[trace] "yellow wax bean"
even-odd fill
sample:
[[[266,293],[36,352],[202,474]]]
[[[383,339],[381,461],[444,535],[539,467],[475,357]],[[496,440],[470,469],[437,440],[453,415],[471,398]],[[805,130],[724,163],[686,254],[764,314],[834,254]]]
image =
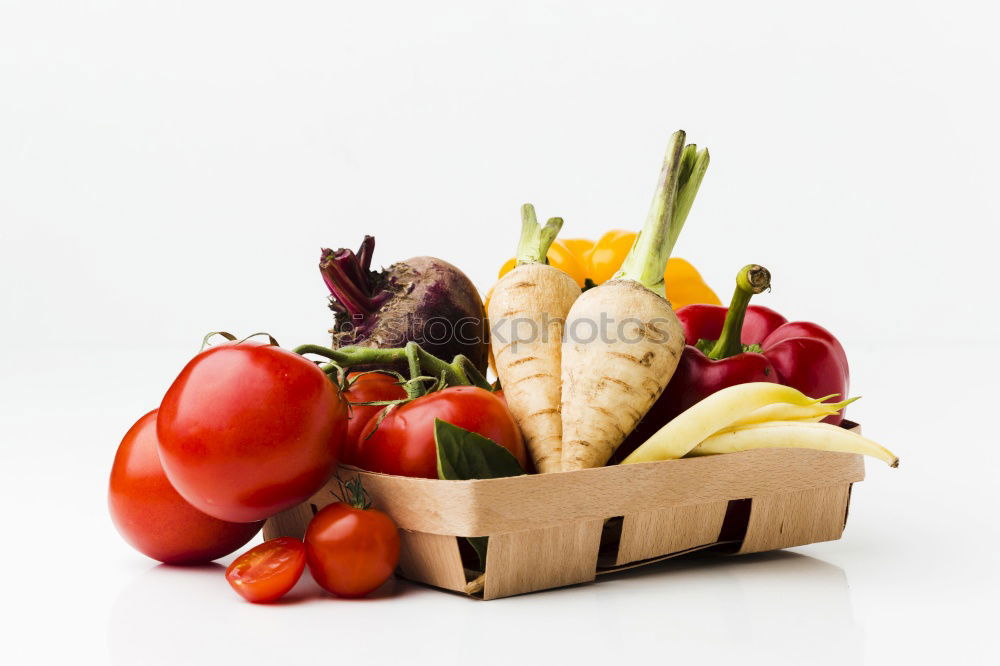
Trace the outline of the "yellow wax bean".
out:
[[[707,397],[676,417],[653,435],[624,460],[622,464],[678,459],[686,455],[699,444],[712,435],[747,417],[761,407],[777,403],[788,403],[799,406],[815,405],[818,401],[789,386],[764,382],[755,382],[735,385],[721,390]]]
[[[728,453],[765,448],[801,448],[868,455],[884,461],[892,467],[898,467],[899,460],[897,456],[874,441],[840,427],[828,423],[774,422],[748,425],[725,430],[706,439],[691,451],[691,455],[707,455]]]
[[[818,422],[860,398],[856,398],[834,403],[818,403],[802,406],[791,403],[776,403],[759,408],[745,418],[733,423],[731,427],[767,422],[782,421]]]

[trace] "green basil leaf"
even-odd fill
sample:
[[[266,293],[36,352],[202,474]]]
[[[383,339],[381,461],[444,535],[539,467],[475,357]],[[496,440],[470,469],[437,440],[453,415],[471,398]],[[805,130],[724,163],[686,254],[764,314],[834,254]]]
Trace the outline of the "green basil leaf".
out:
[[[521,475],[526,473],[512,454],[506,449],[490,439],[436,418],[435,423],[435,433],[439,478],[447,480],[460,480],[498,478]],[[478,556],[481,570],[485,571],[488,537],[466,537]]]
[[[505,448],[483,436],[435,418],[435,435],[439,478],[451,480],[488,479],[522,475],[526,473],[512,454]]]

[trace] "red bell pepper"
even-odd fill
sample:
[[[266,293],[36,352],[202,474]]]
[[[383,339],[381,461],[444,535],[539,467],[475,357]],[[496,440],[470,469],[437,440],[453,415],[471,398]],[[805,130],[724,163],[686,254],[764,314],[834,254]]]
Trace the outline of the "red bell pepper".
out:
[[[823,327],[809,322],[790,322],[774,310],[760,306],[749,306],[751,296],[770,288],[770,273],[762,266],[750,265],[741,269],[730,307],[697,304],[680,308],[676,313],[685,331],[687,343],[676,370],[664,392],[616,453],[615,459],[620,460],[681,412],[718,390],[737,384],[757,381],[779,383],[794,387],[810,397],[818,398],[838,394],[842,400],[848,394],[849,370],[845,351],[835,337]],[[840,424],[844,410],[823,420],[829,423]]]

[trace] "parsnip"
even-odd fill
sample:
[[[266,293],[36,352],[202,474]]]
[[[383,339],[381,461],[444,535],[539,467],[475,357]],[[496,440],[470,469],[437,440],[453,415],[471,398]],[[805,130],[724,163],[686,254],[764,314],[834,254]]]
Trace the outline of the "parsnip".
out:
[[[684,345],[684,332],[664,294],[664,268],[708,165],[708,150],[697,151],[696,145],[684,146],[685,134],[681,130],[672,136],[649,215],[619,273],[611,280],[582,294],[570,308],[562,351],[562,425],[563,441],[562,468],[566,470],[603,466],[615,450],[660,395],[675,370]]]
[[[760,408],[776,403],[788,403],[800,407],[818,404],[818,400],[810,398],[792,387],[764,382],[754,382],[731,386],[714,393],[680,414],[658,431],[624,460],[622,464],[678,459],[686,455],[699,444],[714,434],[749,416]]]
[[[843,408],[859,399],[858,397],[834,403],[818,402],[803,406],[783,402],[767,405],[756,410],[744,418],[733,423],[732,427],[768,422],[781,421],[816,422],[836,413]],[[826,397],[818,399],[822,402]]]
[[[563,328],[568,311],[580,294],[580,288],[568,274],[545,263],[548,249],[562,225],[561,218],[551,218],[543,228],[538,225],[533,206],[526,204],[522,207],[522,233],[517,254],[518,265],[495,285],[489,300],[488,311],[492,332],[492,346],[496,368],[509,408],[519,425],[537,471],[541,473],[560,471],[561,466],[562,431],[560,413],[560,368]]]
[[[693,449],[689,455],[708,455],[737,452],[765,448],[802,448],[869,455],[884,461],[892,467],[898,467],[899,459],[892,452],[873,441],[843,428],[831,424],[776,421],[742,426],[724,430],[708,438]]]

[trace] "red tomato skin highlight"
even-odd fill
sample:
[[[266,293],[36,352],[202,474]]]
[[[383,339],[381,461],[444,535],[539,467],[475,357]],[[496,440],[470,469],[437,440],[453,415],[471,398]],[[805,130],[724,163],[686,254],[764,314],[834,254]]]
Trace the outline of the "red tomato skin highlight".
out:
[[[308,498],[326,482],[334,470],[346,429],[347,407],[334,383],[314,364],[299,355],[277,347],[252,343],[218,345],[201,353],[189,362],[168,390],[161,404],[157,428],[160,456],[167,476],[181,495],[199,510],[221,519],[240,523],[265,519]]]
[[[125,540],[144,555],[168,564],[193,564],[209,562],[229,554],[245,544],[260,530],[263,522],[239,523],[223,521],[199,511],[182,498],[172,486],[165,475],[158,456],[156,430],[157,411],[153,410],[138,420],[125,435],[117,451],[109,480],[108,505],[112,521]]]
[[[397,526],[385,513],[374,509],[361,509],[339,502],[327,506],[314,516],[306,531],[305,542],[307,560],[310,571],[317,583],[326,590],[341,597],[356,598],[365,596],[381,586],[393,573],[399,561],[400,541]]]
[[[434,422],[436,418],[487,437],[510,451],[525,470],[530,470],[521,432],[506,406],[503,398],[481,388],[469,386],[457,386],[434,392],[391,410],[379,424],[377,415],[371,419],[362,433],[356,465],[366,470],[396,475],[438,479]]]
[[[291,537],[279,537],[262,543],[239,556],[227,569],[225,576],[231,587],[246,600],[255,603],[271,603],[281,598],[293,588],[300,578],[306,566],[305,546],[301,540]]]

